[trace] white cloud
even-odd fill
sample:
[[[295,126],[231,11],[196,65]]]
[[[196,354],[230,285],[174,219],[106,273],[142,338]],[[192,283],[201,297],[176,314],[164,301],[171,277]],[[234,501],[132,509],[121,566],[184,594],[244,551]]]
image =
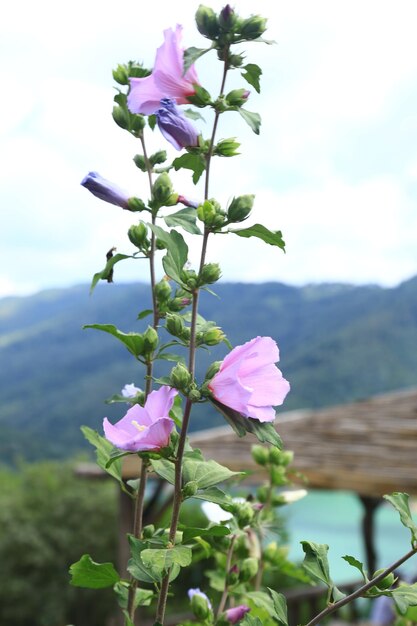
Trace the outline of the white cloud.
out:
[[[417,74],[417,44],[414,31],[417,15],[417,5],[411,0],[394,4],[389,0],[350,1],[302,0],[291,3],[241,0],[238,8],[241,13],[259,12],[269,16],[270,36],[278,40],[278,46],[248,45],[248,60],[260,63],[264,70],[262,96],[252,93],[247,108],[263,112],[262,136],[255,137],[240,118],[229,114],[220,121],[219,137],[237,135],[242,141],[242,157],[214,162],[211,190],[223,203],[238,193],[257,193],[255,219],[283,231],[288,250],[286,255],[254,240],[250,241],[251,256],[247,252],[248,241],[233,237],[215,237],[208,253],[223,264],[227,280],[277,280],[300,283],[313,280],[343,280],[392,284],[416,272],[416,214],[411,195],[417,174],[417,152],[412,150],[417,131],[413,89]],[[109,1],[73,2],[61,7],[51,0],[41,0],[36,5],[27,0],[9,5],[0,29],[5,56],[0,57],[0,66],[8,94],[0,103],[1,210],[3,214],[1,250],[8,253],[8,273],[0,281],[1,293],[89,280],[91,273],[101,268],[104,252],[113,245],[129,250],[124,234],[135,217],[94,198],[78,185],[86,172],[93,169],[139,196],[148,197],[147,182],[132,163],[132,156],[139,151],[138,142],[115,126],[111,118],[113,90],[110,71],[118,62],[137,57],[151,65],[164,28],[179,22],[184,23],[186,44],[202,46],[202,39],[190,33],[196,1],[180,5],[161,0],[156,16],[152,6],[126,0],[122,11]],[[377,163],[372,174],[344,170],[347,144],[350,135],[360,137],[359,150]],[[387,130],[402,139],[392,143],[398,154],[394,165],[377,166]],[[214,57],[207,70],[201,61],[198,74],[214,93],[218,88],[219,76]],[[176,178],[176,190],[197,199],[201,194],[201,186],[195,190],[186,171]],[[118,273],[122,279],[133,278],[138,269],[123,263]],[[229,89],[241,83],[237,71],[228,83]],[[160,148],[161,138],[156,130],[150,147]],[[34,272],[27,280],[27,253]],[[218,10],[225,2],[218,0],[211,4]],[[196,242],[190,247],[197,258]]]

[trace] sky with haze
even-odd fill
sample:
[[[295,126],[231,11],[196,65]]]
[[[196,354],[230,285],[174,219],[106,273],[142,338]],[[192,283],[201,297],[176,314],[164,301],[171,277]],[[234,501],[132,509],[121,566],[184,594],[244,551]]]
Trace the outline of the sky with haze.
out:
[[[242,143],[240,157],[213,161],[210,193],[225,204],[236,194],[256,193],[254,216],[246,224],[260,222],[272,229],[281,229],[287,245],[287,254],[255,240],[216,236],[210,242],[208,260],[221,262],[224,281],[277,281],[295,284],[314,282],[376,283],[390,287],[417,274],[417,3],[413,0],[330,0],[242,1],[233,5],[242,16],[257,12],[269,18],[266,36],[277,45],[247,44],[245,61],[258,63],[263,69],[260,97],[252,88],[246,108],[262,115],[261,135],[256,137],[237,114],[222,115],[218,138],[237,136]],[[88,171],[94,170],[137,196],[148,197],[146,178],[131,160],[140,149],[139,142],[116,126],[111,118],[114,90],[111,69],[132,58],[151,68],[164,29],[179,23],[184,26],[184,46],[204,47],[206,43],[192,24],[199,2],[81,0],[67,2],[22,0],[5,4],[0,25],[0,69],[3,93],[0,102],[0,251],[0,296],[34,293],[42,289],[89,282],[93,274],[104,267],[105,252],[114,245],[121,252],[134,252],[125,235],[136,216],[91,196],[79,183]],[[196,62],[200,81],[214,96],[218,93],[222,69],[213,54]],[[115,278],[120,281],[147,280],[147,267],[140,261],[118,264]],[[196,200],[202,197],[202,186],[194,187],[186,171],[175,177],[175,190]],[[168,148],[173,158],[177,155],[155,129],[150,149]],[[226,90],[247,85],[236,70],[229,78]],[[207,109],[206,123],[198,126],[207,137],[212,117]],[[215,0],[210,5],[218,11],[224,4]],[[197,260],[197,241],[190,246]]]

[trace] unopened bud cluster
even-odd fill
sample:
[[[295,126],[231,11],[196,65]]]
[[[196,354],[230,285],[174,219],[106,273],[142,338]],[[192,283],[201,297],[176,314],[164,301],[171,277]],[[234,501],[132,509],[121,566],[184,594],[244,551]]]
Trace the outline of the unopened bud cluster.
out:
[[[175,294],[173,295],[171,286],[168,280],[165,278],[155,285],[155,297],[157,305],[158,315],[160,318],[164,318],[167,314],[181,311],[191,303],[191,300],[188,296],[187,292],[180,288],[175,290]]]
[[[217,15],[210,7],[201,4],[195,15],[198,31],[205,37],[214,42],[220,53],[226,46],[238,42],[255,40],[262,36],[266,29],[266,19],[256,15],[245,19],[240,17],[228,3]]]
[[[158,176],[153,185],[152,190],[152,199],[150,203],[151,208],[155,211],[164,206],[172,206],[178,203],[178,194],[174,193],[171,179],[167,173],[163,172]]]
[[[226,220],[226,214],[221,208],[220,204],[214,199],[209,199],[211,200],[207,200],[197,208],[197,213],[198,219],[202,221],[207,229],[212,232],[219,231],[224,224]]]
[[[278,493],[274,493],[272,488],[286,485],[290,482],[287,477],[287,466],[293,461],[293,453],[290,451],[283,451],[276,447],[269,448],[259,445],[254,445],[252,448],[252,458],[257,464],[266,468],[269,475],[269,484],[265,484],[260,486],[257,491],[257,497],[260,503],[264,504],[268,503],[274,506],[279,506],[285,504],[286,500]]]

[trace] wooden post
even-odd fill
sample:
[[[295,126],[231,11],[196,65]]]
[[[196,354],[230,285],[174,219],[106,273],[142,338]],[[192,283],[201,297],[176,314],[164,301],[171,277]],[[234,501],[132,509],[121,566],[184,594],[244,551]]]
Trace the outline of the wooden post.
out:
[[[364,509],[364,514],[362,520],[362,528],[365,551],[366,559],[366,563],[368,570],[370,576],[377,570],[377,554],[375,544],[374,524],[375,518],[375,512],[378,507],[383,501],[381,497],[368,496],[360,495],[358,494]]]

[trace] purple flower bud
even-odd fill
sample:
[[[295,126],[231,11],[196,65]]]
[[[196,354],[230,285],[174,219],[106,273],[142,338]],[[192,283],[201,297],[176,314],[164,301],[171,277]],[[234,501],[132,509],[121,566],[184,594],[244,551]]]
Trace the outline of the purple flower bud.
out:
[[[185,116],[181,110],[177,108],[174,100],[167,98],[161,99],[161,107],[157,110],[156,115],[158,126],[164,137],[178,150],[180,150],[185,147],[196,146],[198,143],[198,132],[191,123]]]
[[[88,189],[92,194],[101,199],[114,205],[122,207],[124,209],[128,209],[129,194],[115,184],[102,177],[96,172],[89,172],[85,178],[81,181],[81,185]]]
[[[246,613],[250,611],[249,607],[245,605],[240,605],[229,609],[225,611],[226,618],[231,624],[235,624],[241,620],[242,620]]]
[[[232,7],[228,4],[221,10],[220,17],[225,21],[223,22],[228,22],[233,14],[234,14],[234,11]]]

